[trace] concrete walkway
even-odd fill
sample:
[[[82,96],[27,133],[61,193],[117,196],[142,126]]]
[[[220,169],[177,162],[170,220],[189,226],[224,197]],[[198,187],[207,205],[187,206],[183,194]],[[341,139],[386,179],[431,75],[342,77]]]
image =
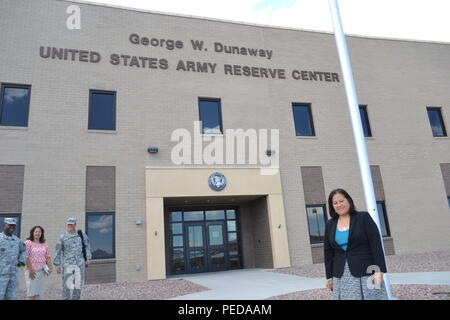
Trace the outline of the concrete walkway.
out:
[[[320,289],[325,287],[325,278],[309,278],[272,272],[265,269],[243,269],[237,270],[209,273],[192,274],[168,278],[169,280],[182,279],[187,280],[211,289],[211,290],[196,293],[177,297],[173,300],[262,300],[274,296],[300,291],[315,289]],[[450,272],[424,272],[422,273],[410,273],[390,274],[390,278],[391,284],[418,284],[441,285],[450,285]]]

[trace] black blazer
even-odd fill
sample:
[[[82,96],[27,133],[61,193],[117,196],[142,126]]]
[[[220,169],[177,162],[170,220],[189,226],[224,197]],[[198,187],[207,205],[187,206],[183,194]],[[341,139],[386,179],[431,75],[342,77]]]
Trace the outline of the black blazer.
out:
[[[325,228],[324,249],[326,276],[327,280],[333,277],[339,278],[343,275],[346,259],[351,273],[355,277],[360,277],[368,275],[367,268],[372,265],[378,266],[381,272],[386,273],[386,268],[385,259],[382,248],[380,234],[375,223],[368,212],[357,212],[351,216],[350,220],[349,239],[347,251],[343,251],[336,242],[335,239],[338,217],[328,220]]]

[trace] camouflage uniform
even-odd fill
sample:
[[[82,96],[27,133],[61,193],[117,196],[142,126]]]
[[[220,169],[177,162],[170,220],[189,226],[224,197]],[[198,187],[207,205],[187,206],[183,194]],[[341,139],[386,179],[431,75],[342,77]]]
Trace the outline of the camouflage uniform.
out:
[[[77,232],[73,233],[66,232],[61,235],[56,246],[56,253],[53,262],[56,268],[61,267],[61,258],[63,259],[62,266],[62,277],[63,283],[62,294],[64,300],[79,300],[81,295],[81,290],[84,283],[85,269],[85,262],[82,251],[82,241]],[[83,233],[87,261],[92,258],[90,244],[87,235]],[[70,293],[73,289],[72,298]]]
[[[25,264],[26,260],[26,249],[24,243],[19,238],[14,235],[10,237],[1,232],[0,235],[0,300],[16,300],[16,293],[18,285],[17,270],[17,266],[19,261]]]

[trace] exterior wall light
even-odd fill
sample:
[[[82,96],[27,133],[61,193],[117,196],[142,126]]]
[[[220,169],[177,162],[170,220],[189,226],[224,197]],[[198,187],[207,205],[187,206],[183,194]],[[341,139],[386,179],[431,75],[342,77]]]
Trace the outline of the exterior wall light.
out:
[[[146,150],[150,153],[158,153],[159,149],[158,151],[158,147],[150,147]]]
[[[143,221],[140,219],[136,219],[135,222],[135,224],[139,226],[140,225],[142,225]]]
[[[275,150],[271,150],[270,149],[266,150],[266,155],[270,157],[271,155],[275,154]]]

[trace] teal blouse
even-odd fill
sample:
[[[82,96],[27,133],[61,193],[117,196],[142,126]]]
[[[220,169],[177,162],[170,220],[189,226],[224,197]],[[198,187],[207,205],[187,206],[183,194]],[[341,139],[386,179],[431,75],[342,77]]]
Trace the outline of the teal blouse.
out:
[[[342,250],[347,251],[349,234],[349,230],[344,231],[340,231],[337,227],[336,229],[335,240],[337,244],[341,247]]]

